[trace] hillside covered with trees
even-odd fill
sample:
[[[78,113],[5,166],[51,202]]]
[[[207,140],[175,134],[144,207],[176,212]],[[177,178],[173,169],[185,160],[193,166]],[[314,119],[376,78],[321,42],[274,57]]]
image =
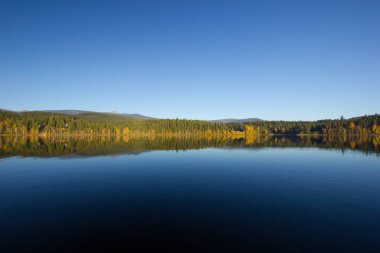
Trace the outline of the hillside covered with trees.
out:
[[[263,121],[228,123],[180,119],[159,119],[126,117],[122,115],[114,114],[90,112],[82,113],[73,115],[61,113],[47,112],[16,112],[0,110],[0,135],[41,135],[45,136],[62,135],[119,135],[142,136],[167,135],[170,136],[191,136],[195,135],[208,137],[211,136],[240,137],[256,135],[302,135],[306,134],[321,135],[380,135],[380,119],[379,115],[364,116],[355,118],[347,119],[342,118],[335,120],[303,121]]]

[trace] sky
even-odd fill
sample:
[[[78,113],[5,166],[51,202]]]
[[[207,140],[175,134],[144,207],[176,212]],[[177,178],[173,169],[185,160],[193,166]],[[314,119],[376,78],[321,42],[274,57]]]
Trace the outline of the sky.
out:
[[[16,110],[74,109],[107,112],[138,113],[149,116],[163,118],[209,119],[255,117],[268,120],[312,120],[356,116],[380,112],[380,1],[352,0],[325,0],[311,1],[299,0],[225,1],[221,0],[209,1],[192,0],[186,1],[143,0],[129,1],[36,1],[0,0],[0,108]]]

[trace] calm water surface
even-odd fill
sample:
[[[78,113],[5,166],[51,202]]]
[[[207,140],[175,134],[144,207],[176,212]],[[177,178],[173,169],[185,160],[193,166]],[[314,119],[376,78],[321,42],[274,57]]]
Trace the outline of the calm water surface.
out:
[[[71,142],[51,144],[61,151],[42,152],[34,147],[47,148],[45,144],[22,143],[24,149],[3,141],[0,163],[0,252],[141,252],[145,251],[186,252],[380,252],[380,158],[376,147],[359,150],[337,145],[342,148],[326,148],[322,145],[262,145],[250,146],[245,144],[225,145],[207,145],[183,148],[159,148],[151,141],[143,148],[139,145],[128,142],[132,147],[120,149],[112,146],[96,154],[78,148],[70,149]],[[62,146],[72,151],[62,151]]]

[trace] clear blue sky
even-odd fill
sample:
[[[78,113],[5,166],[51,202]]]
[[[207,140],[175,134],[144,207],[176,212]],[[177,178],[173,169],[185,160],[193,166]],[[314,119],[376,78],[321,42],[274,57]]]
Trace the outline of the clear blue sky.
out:
[[[147,1],[143,0],[129,1],[36,1],[0,0],[0,107],[14,110],[73,109],[135,113],[156,117],[212,119],[232,117],[257,117],[265,119],[307,120],[380,113],[380,1],[348,0],[289,1],[285,0],[271,1],[225,1],[221,0],[209,1]]]

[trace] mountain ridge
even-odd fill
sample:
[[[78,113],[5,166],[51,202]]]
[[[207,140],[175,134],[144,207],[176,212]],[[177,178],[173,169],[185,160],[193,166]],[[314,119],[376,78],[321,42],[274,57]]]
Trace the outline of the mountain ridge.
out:
[[[53,113],[71,115],[91,114],[102,114],[120,116],[128,118],[138,118],[149,119],[153,119],[155,118],[151,117],[135,113],[127,113],[107,112],[101,112],[82,110],[69,109],[59,110],[34,110],[28,111],[30,110],[17,111],[13,111],[1,108],[0,109],[0,110],[13,112],[17,113],[32,112],[40,112]]]
[[[96,114],[102,114],[119,116],[129,118],[151,119],[160,119],[162,118],[157,118],[144,115],[136,113],[121,113],[113,111],[114,112],[99,112],[95,111],[79,110],[73,109],[51,110],[32,110],[14,111],[2,108],[0,108],[0,110],[18,113],[29,112],[38,112],[53,113],[71,115]],[[206,121],[214,123],[241,123],[246,122],[263,121],[262,119],[256,118],[245,118],[241,119],[233,118],[226,118],[224,119],[208,120],[204,120]]]
[[[210,122],[217,123],[239,123],[248,122],[263,121],[262,119],[256,118],[245,118],[241,119],[233,118],[228,118],[224,119],[210,120],[209,120]]]
[[[148,119],[165,119],[161,118],[152,117],[136,113],[120,113],[115,111],[111,112],[102,112],[82,110],[69,109],[57,110],[27,110],[17,111],[9,110],[4,108],[0,108],[0,111],[4,111],[16,113],[34,113],[32,112],[41,113],[52,113],[70,115],[81,115],[88,114],[107,115],[123,117],[127,118]],[[202,120],[207,121],[213,123],[235,123],[262,122],[272,121],[295,122],[315,122],[327,120],[337,120],[335,119],[329,119],[305,120],[265,120],[258,118],[251,117],[253,118],[241,118],[243,119],[235,118],[229,118],[210,120]],[[368,117],[374,116],[377,114],[369,115],[365,115],[347,118],[343,118],[346,120],[356,120],[367,116]]]

